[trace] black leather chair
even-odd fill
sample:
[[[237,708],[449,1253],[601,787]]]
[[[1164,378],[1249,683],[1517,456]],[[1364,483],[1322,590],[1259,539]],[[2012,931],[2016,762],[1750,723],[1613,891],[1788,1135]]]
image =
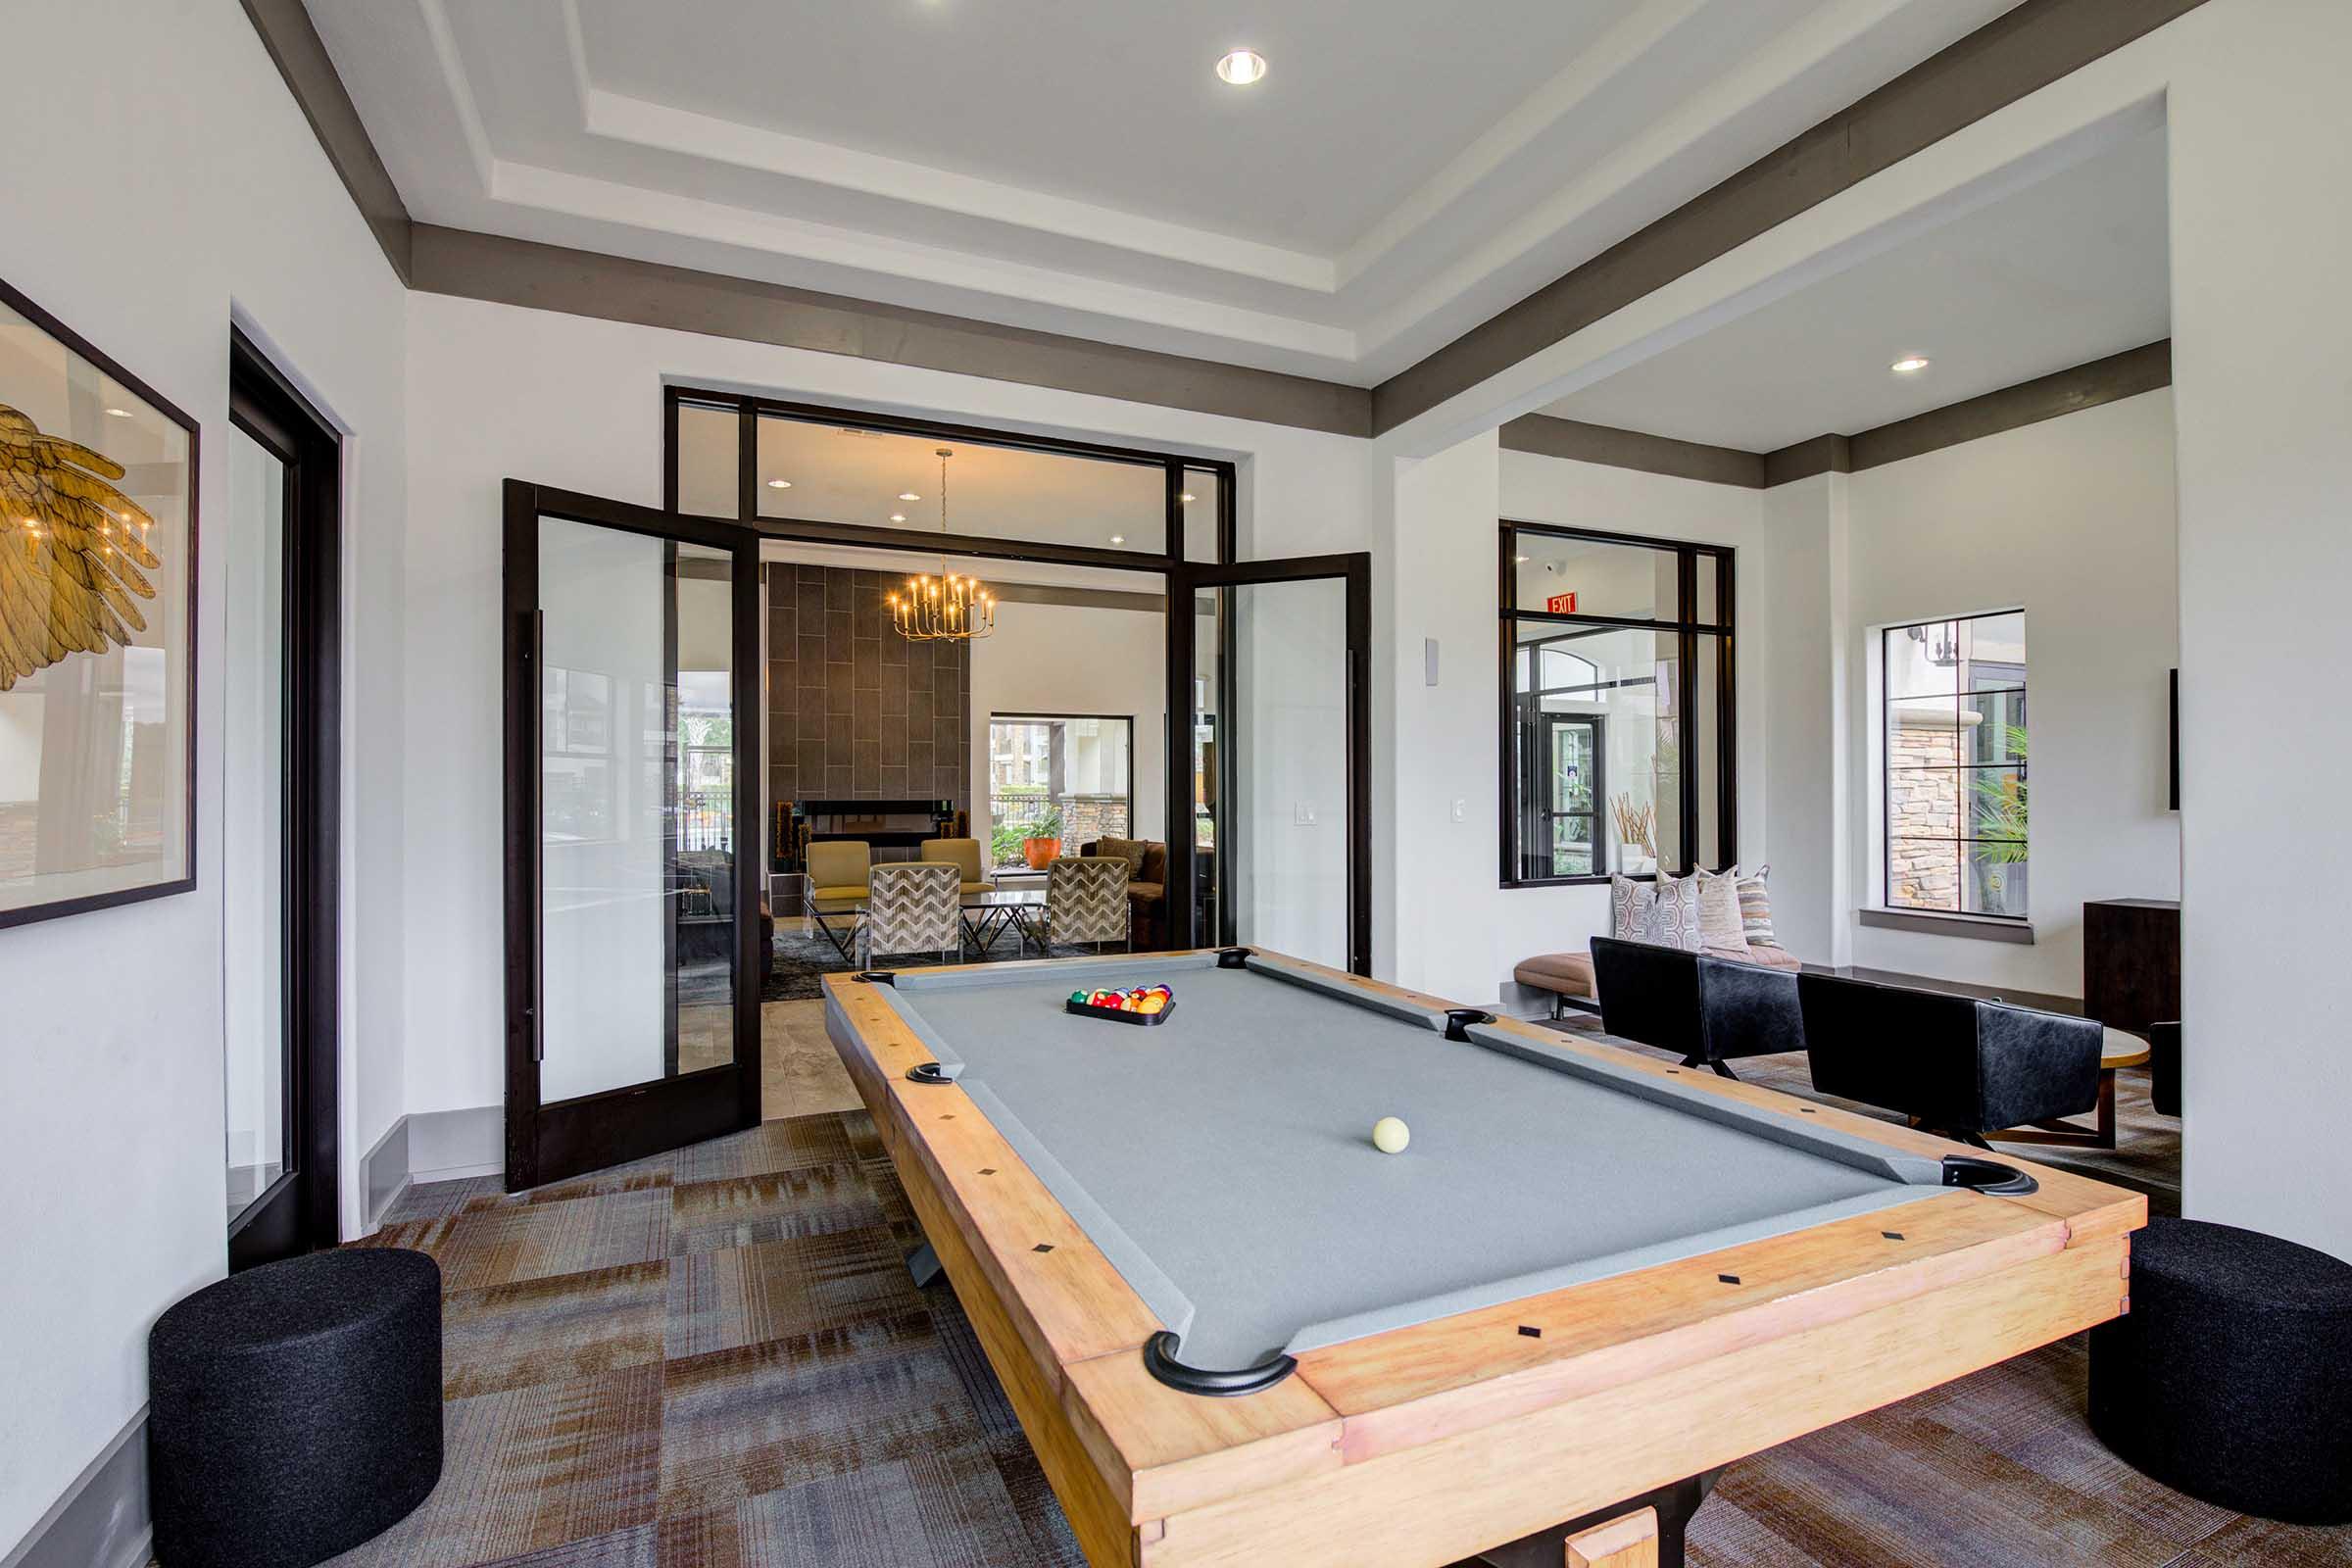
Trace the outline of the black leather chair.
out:
[[[2151,1104],[2156,1113],[2173,1117],[2180,1116],[2180,1022],[2171,1021],[2151,1024],[2148,1035]]]
[[[1603,1029],[1611,1035],[1677,1053],[1686,1066],[1707,1065],[1726,1078],[1737,1078],[1727,1061],[1742,1057],[1800,1050],[1804,1043],[1793,973],[1655,945],[1594,937],[1591,945]]]
[[[1987,1000],[1805,972],[1795,978],[1813,1083],[1817,1091],[1906,1115],[1919,1125],[1984,1147],[1987,1133],[2048,1119],[2087,1113],[2096,1107],[2103,1029],[2096,1019],[2040,1011]]]

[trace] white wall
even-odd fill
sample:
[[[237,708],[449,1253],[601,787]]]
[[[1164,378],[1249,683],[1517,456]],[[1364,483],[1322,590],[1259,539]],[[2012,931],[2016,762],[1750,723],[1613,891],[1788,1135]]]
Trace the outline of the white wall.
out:
[[[1389,465],[1369,442],[849,358],[422,294],[410,299],[411,488],[408,703],[409,896],[415,908],[407,973],[410,1111],[494,1105],[503,1100],[503,932],[500,874],[500,481],[510,475],[650,505],[661,500],[662,378],[760,388],[808,402],[847,404],[976,423],[1086,434],[1117,443],[1238,460],[1243,548],[1260,556],[1370,548],[1387,527]],[[1376,790],[1376,834],[1386,799]]]
[[[995,634],[970,646],[971,810],[974,835],[986,846],[994,823],[989,811],[989,720],[996,713],[1125,715],[1133,719],[1133,752],[1129,760],[1134,798],[1133,837],[1165,841],[1165,612],[1102,607],[1013,602],[999,605]]]
[[[2352,757],[2341,680],[2345,594],[2352,570],[2352,318],[2343,284],[2351,250],[2352,106],[2340,89],[2341,63],[2352,58],[2352,8],[2323,0],[2214,0],[2166,29],[2172,145],[2172,256],[2180,519],[2185,1205],[2190,1214],[2275,1232],[2352,1259],[2352,1143],[2342,1125],[2352,1096],[2352,967],[2344,962],[2342,890],[2352,879],[2352,835],[2343,807]]]
[[[1733,547],[1735,554],[1741,857],[1766,855],[1765,738],[1771,721],[1762,679],[1769,599],[1759,492],[1497,449],[1492,433],[1429,459],[1397,461],[1392,690],[1396,730],[1396,974],[1405,984],[1464,1002],[1490,1002],[1502,995],[1515,963],[1533,955],[1580,949],[1608,926],[1606,886],[1501,889],[1498,830],[1497,526],[1500,516]],[[1433,636],[1441,645],[1441,683],[1425,685],[1422,647]]]
[[[200,529],[228,508],[227,368],[231,310],[248,319],[348,429],[345,611],[344,1220],[358,1223],[357,1158],[400,1109],[402,891],[401,738],[404,295],[234,0],[37,0],[8,8],[9,91],[0,97],[0,141],[16,151],[0,189],[0,273],[202,422]],[[0,932],[0,1226],[13,1266],[0,1275],[9,1396],[0,1404],[0,1546],[15,1543],[145,1401],[145,1331],[165,1305],[224,1271],[221,804],[265,786],[221,745],[224,560],[208,533],[199,552],[197,890],[172,898]]]
[[[2032,946],[1864,926],[1851,932],[1856,965],[2067,996],[2082,996],[2082,903],[2120,897],[2178,898],[2180,890],[2180,818],[2168,809],[2168,673],[2180,663],[2173,396],[2158,391],[1850,475],[1848,583],[1845,616],[1847,909],[1880,905],[1880,733],[1874,669],[1884,625],[2021,607],[2026,611],[2031,771],[2030,884]]]

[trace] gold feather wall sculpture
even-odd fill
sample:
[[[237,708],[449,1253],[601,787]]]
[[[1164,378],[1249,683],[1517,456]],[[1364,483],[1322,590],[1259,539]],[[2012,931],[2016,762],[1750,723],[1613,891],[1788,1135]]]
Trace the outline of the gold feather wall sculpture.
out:
[[[126,646],[147,624],[130,598],[155,599],[155,585],[142,571],[163,565],[146,541],[155,519],[113,485],[126,473],[123,466],[85,446],[41,432],[31,419],[14,408],[0,404],[0,691],[75,652],[104,653],[110,644]]]

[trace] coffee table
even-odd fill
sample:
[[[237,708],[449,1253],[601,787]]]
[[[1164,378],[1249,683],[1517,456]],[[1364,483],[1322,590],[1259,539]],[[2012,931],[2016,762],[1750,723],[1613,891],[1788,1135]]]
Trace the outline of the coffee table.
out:
[[[1008,924],[1018,933],[1023,956],[1033,941],[1044,951],[1044,938],[1039,923],[1047,901],[1044,887],[1028,888],[992,888],[961,893],[959,906],[965,940],[982,953]],[[868,895],[809,899],[810,920],[835,948],[845,962],[857,963],[853,946],[858,925],[869,906]]]

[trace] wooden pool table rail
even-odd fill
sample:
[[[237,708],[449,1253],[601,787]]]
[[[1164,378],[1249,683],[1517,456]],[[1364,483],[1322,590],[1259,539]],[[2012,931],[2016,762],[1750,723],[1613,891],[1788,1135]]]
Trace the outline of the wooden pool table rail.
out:
[[[1170,1390],[1146,1372],[1140,1348],[1162,1325],[959,1087],[914,1085],[905,1073],[930,1054],[871,984],[826,976],[829,1028],[922,1224],[1092,1564],[1450,1562],[1922,1391],[2112,1317],[2126,1309],[2129,1235],[2146,1216],[2140,1196],[2017,1159],[2042,1186],[2019,1199],[1941,1190],[1893,1208],[1306,1352],[1296,1374],[1268,1392],[1230,1399]],[[1926,1135],[1506,1020],[1500,1027],[1759,1106],[1932,1157],[1965,1150]],[[1392,996],[1411,994],[1327,970],[1346,983]]]

